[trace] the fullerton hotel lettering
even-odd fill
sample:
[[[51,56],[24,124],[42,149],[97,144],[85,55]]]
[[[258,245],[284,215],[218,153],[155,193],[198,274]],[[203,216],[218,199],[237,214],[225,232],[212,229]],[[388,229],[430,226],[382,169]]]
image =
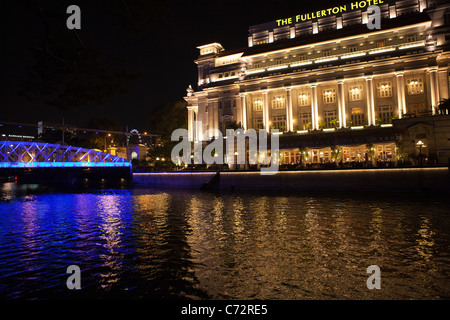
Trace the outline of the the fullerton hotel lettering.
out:
[[[376,5],[383,4],[385,0],[365,0],[361,1],[356,1],[347,5],[343,5],[334,7],[305,14],[300,14],[289,18],[276,20],[277,26],[289,25],[289,24],[306,21],[319,18],[337,14],[349,11],[354,10],[365,8],[371,5]]]

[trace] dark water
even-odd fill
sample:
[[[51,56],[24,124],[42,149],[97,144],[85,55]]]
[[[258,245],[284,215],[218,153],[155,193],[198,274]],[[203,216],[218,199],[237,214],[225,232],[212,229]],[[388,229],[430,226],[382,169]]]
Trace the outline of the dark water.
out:
[[[276,299],[450,299],[450,200],[430,195],[281,194],[271,193],[230,193],[220,194],[174,190],[99,190],[87,192],[43,192],[36,186],[19,186],[4,183],[0,188],[0,297],[4,299],[91,298]],[[68,291],[66,268],[73,263],[81,268],[81,290]],[[368,290],[366,268],[377,264],[381,269],[381,290]]]

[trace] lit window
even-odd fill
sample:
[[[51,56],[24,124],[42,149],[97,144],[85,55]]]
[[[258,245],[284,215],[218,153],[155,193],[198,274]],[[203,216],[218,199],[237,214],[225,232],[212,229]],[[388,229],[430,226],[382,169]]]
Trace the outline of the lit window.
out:
[[[325,89],[327,90],[323,90],[323,102],[326,104],[331,103],[335,103],[336,101],[336,93],[335,89]]]
[[[272,103],[272,108],[275,109],[281,109],[285,107],[285,101],[284,97],[280,96],[276,96],[278,97],[274,97]]]
[[[353,46],[348,46],[348,52],[350,53],[358,51],[358,46],[356,45],[351,45]]]
[[[337,120],[336,115],[336,110],[329,110],[324,112],[324,118],[326,125],[326,127],[334,127],[333,122]]]
[[[308,92],[304,93],[300,93],[299,96],[299,106],[306,106],[310,105],[310,93]]]
[[[302,113],[299,115],[300,121],[300,125],[302,130],[307,130],[310,128],[311,124],[311,112],[305,112],[307,113]]]
[[[389,80],[388,82],[382,82],[378,83],[377,88],[378,97],[380,98],[391,97],[392,95],[392,84]]]
[[[253,105],[254,111],[262,111],[262,101],[260,99],[256,99],[253,101]]]
[[[351,109],[351,116],[352,126],[357,126],[364,125],[364,117],[363,108],[361,107],[356,107]]]
[[[381,48],[385,47],[385,40],[379,40],[381,41],[377,41],[377,48]]]
[[[263,129],[264,127],[263,122],[263,118],[255,118],[255,129]]]
[[[391,122],[393,115],[393,109],[391,105],[382,105],[384,106],[379,106],[379,117],[381,121],[382,124],[386,124]]]
[[[408,95],[422,94],[423,92],[423,82],[422,78],[411,78],[413,79],[409,79],[406,83],[407,83],[408,91]]]
[[[257,40],[253,43],[256,45],[264,44],[268,43],[268,39],[264,39],[262,40]]]
[[[349,100],[351,101],[355,101],[362,100],[362,86],[360,85],[358,86],[353,86],[349,87]]]
[[[415,34],[413,35],[408,35],[406,38],[407,42],[414,42],[418,39],[417,38]]]
[[[286,127],[286,116],[284,115],[282,116],[274,116],[273,119],[273,128],[277,129],[281,131],[284,131]]]

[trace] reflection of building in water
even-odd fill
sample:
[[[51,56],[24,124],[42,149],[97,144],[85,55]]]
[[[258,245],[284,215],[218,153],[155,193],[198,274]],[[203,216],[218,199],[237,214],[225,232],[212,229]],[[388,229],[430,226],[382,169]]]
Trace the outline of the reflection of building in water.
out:
[[[441,99],[449,98],[449,46],[450,4],[445,1],[407,0],[393,3],[378,1],[382,16],[381,29],[369,29],[366,9],[348,5],[334,15],[332,8],[325,14],[301,14],[291,19],[282,19],[249,27],[248,48],[225,50],[219,42],[199,46],[200,55],[195,61],[198,66],[198,85],[196,90],[189,87],[185,99],[188,103],[188,126],[190,139],[205,141],[215,136],[204,136],[207,129],[218,129],[223,131],[233,123],[245,129],[277,129],[283,132],[280,138],[281,164],[306,163],[321,163],[339,160],[343,162],[384,161],[413,158],[422,154],[433,162],[447,163],[450,156],[450,141],[440,138],[449,134],[449,116],[439,115],[438,105]]]

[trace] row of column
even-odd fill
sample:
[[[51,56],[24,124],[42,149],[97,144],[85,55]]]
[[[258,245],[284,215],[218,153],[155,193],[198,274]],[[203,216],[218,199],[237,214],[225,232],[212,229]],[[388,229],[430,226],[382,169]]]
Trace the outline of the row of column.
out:
[[[368,125],[376,125],[375,104],[375,94],[373,80],[373,76],[365,76],[366,84]],[[404,76],[404,71],[396,72],[397,102],[398,113],[400,120],[406,112],[406,100]],[[337,80],[338,88],[336,97],[338,105],[338,119],[340,128],[345,128],[347,123],[346,114],[345,94],[344,89],[344,79]],[[440,101],[438,77],[437,72],[437,67],[429,68],[430,82],[430,94],[431,98],[432,114],[435,114],[436,108]],[[310,86],[312,130],[319,130],[318,104],[317,83],[311,83]],[[294,131],[293,120],[292,102],[291,87],[286,88],[286,131]],[[269,114],[268,91],[263,89],[263,120],[264,128],[270,130],[269,121]],[[242,119],[244,129],[247,129],[246,108],[245,106],[245,118]],[[245,94],[241,94],[242,103],[246,105]]]
[[[373,76],[367,74],[365,84],[367,104],[368,125],[376,125],[375,108],[375,97],[373,80]],[[399,119],[406,113],[406,102],[404,72],[400,71],[395,73],[396,78],[397,96],[397,104]],[[340,128],[346,127],[346,109],[344,85],[344,78],[337,80],[338,87],[336,98],[338,106],[338,119]],[[431,98],[432,114],[435,114],[435,109],[439,103],[439,87],[437,71],[438,67],[433,67],[428,70],[430,78],[430,94]],[[319,130],[318,102],[317,83],[310,83],[310,89],[312,130]],[[188,109],[188,117],[189,139],[194,140],[199,138],[199,132],[200,128],[193,128],[198,117],[198,106],[190,106]],[[293,118],[292,87],[286,87],[286,130],[290,132],[294,131]],[[218,99],[214,99],[209,107],[208,116],[209,128],[214,128],[219,129]],[[263,119],[263,127],[270,133],[270,116],[268,96],[269,90],[262,90],[263,99],[262,103]],[[237,120],[241,123],[244,130],[248,130],[247,106],[246,93],[241,93],[241,109]]]

